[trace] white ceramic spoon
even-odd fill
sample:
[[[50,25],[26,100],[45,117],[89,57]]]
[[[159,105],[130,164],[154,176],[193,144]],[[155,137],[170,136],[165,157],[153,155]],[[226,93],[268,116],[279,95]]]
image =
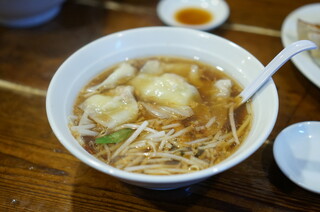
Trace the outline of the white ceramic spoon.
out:
[[[238,106],[244,103],[256,93],[265,83],[279,68],[291,58],[295,55],[303,51],[309,50],[317,48],[316,44],[308,40],[301,40],[291,44],[285,48],[268,64],[257,78],[239,94],[241,101]]]

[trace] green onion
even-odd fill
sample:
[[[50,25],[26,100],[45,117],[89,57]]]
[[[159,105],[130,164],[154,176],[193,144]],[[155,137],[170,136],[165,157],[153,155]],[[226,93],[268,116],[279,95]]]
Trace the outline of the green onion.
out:
[[[129,128],[124,128],[110,134],[97,138],[96,138],[95,142],[99,144],[117,143],[121,142],[127,139],[132,134],[134,130]]]

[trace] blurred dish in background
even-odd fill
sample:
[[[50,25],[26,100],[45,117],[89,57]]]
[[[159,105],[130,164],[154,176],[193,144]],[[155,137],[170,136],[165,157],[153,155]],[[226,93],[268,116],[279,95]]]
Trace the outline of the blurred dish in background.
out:
[[[62,3],[66,0],[27,0],[29,1],[23,0],[0,0],[0,24],[5,26],[22,28],[20,27],[34,27],[49,21],[55,17],[59,13]]]
[[[320,23],[320,3],[306,5],[295,10],[288,15],[284,21],[282,26],[281,33],[282,42],[285,47],[294,42],[300,39],[298,33],[298,21],[299,19],[309,23]],[[302,53],[292,58],[293,62],[300,71],[312,82],[320,88],[320,65],[317,64],[309,52],[302,52]],[[314,40],[313,40],[319,47],[319,41],[318,43]]]
[[[225,22],[229,16],[229,7],[227,3],[223,0],[163,0],[159,2],[157,9],[157,13],[159,17],[165,24],[173,26],[186,27],[205,31],[213,29],[219,26]]]

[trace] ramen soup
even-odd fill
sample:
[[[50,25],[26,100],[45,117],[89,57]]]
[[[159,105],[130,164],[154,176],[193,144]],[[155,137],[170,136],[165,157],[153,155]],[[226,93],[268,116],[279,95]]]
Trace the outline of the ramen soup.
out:
[[[251,126],[252,117],[249,103],[243,105],[235,110],[236,97],[242,89],[237,82],[216,68],[193,60],[169,57],[154,57],[129,60],[107,69],[82,89],[75,103],[73,114],[70,118],[70,128],[74,136],[88,152],[111,166],[130,172],[154,175],[164,175],[181,174],[201,170],[214,165],[225,159],[237,149],[248,133]]]

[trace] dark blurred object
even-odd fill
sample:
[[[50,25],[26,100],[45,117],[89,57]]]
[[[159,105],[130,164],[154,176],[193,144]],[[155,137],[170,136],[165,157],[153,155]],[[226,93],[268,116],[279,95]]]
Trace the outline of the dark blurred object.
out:
[[[54,18],[59,12],[62,4],[66,0],[27,0],[29,1],[21,0],[0,0],[0,24],[5,26],[14,27],[32,27],[40,25]]]

